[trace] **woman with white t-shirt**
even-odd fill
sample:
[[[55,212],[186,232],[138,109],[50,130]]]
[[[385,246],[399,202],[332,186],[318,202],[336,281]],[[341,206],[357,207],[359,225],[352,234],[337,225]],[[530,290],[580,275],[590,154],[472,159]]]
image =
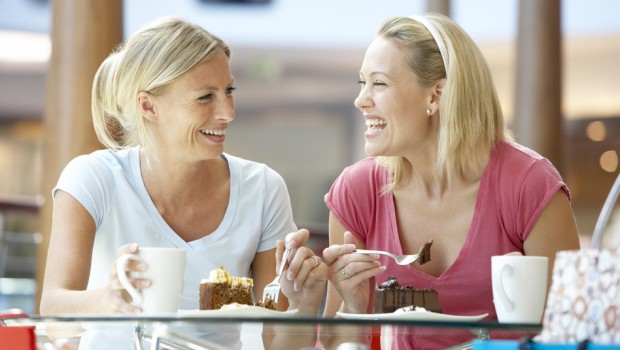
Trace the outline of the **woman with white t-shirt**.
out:
[[[141,313],[141,308],[132,305],[116,274],[116,258],[123,254],[137,252],[139,247],[171,247],[185,249],[187,258],[181,309],[198,308],[198,286],[211,270],[223,266],[234,275],[254,278],[254,299],[260,300],[265,286],[275,278],[276,259],[281,260],[286,235],[288,248],[293,248],[288,267],[281,282],[283,295],[279,300],[279,309],[297,309],[300,316],[314,316],[318,314],[326,283],[326,267],[305,244],[309,235],[307,230],[298,230],[294,223],[287,188],[281,176],[267,166],[224,153],[224,143],[228,124],[234,120],[234,80],[230,70],[230,49],[223,41],[196,25],[177,19],[166,19],[144,28],[133,35],[103,62],[95,76],[92,98],[93,121],[98,138],[108,148],[75,158],[66,167],[53,191],[54,205],[51,237],[40,310],[43,315]],[[96,331],[82,337],[82,345],[112,347],[131,347],[131,331],[122,336]],[[266,346],[272,349],[295,341],[304,346],[314,346],[315,337],[286,339],[286,332],[279,332]],[[240,347],[238,336],[219,341],[230,348]],[[150,280],[134,279],[133,283],[140,288],[149,288]],[[136,271],[144,267],[135,263],[127,263],[126,271]]]

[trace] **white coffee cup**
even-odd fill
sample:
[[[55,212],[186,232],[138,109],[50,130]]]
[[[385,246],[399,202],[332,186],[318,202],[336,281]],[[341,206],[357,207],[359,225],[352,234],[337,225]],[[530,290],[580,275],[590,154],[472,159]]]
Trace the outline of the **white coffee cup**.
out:
[[[131,296],[133,304],[142,308],[144,314],[177,314],[179,307],[184,281],[186,257],[186,253],[184,249],[152,247],[141,247],[137,254],[124,254],[117,261],[117,274],[120,281],[123,286]],[[130,282],[125,268],[129,260],[136,260],[145,263],[146,271],[130,273],[134,277],[148,279],[152,284],[148,287],[138,290]]]
[[[506,323],[541,323],[546,300],[547,290],[548,264],[548,258],[540,256],[528,256],[510,254],[492,257],[492,282],[493,300],[499,322]]]

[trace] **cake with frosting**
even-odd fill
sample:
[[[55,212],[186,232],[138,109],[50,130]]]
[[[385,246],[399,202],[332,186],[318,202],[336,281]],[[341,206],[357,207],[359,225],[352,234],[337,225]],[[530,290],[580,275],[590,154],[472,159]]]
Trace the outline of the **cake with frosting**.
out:
[[[376,288],[375,292],[373,313],[391,313],[401,308],[410,307],[414,308],[419,307],[431,312],[441,313],[441,307],[438,294],[434,289],[416,289],[410,286],[401,286],[398,282],[396,277],[390,276],[386,281]]]
[[[253,302],[253,278],[232,276],[223,266],[211,271],[208,279],[202,279],[199,289],[199,310],[216,310],[222,308],[222,306],[231,304],[242,305],[252,305],[264,307],[268,309],[277,310],[277,303],[272,299],[268,298],[257,303]]]
[[[199,310],[209,310],[220,309],[223,305],[235,303],[249,305],[254,305],[252,297],[253,278],[232,276],[223,266],[219,268],[211,271],[209,278],[201,281],[199,291],[200,295]]]

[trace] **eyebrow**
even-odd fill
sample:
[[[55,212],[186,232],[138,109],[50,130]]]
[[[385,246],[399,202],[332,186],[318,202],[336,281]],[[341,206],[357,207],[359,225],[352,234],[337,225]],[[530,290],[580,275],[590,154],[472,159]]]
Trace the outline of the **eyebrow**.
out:
[[[200,86],[194,89],[196,91],[213,90],[217,90],[218,88],[218,87],[210,85],[211,86]],[[234,86],[235,80],[234,78],[226,85],[227,87]]]
[[[383,71],[373,71],[368,74],[368,76],[382,75],[388,77],[390,77],[391,76],[387,73]],[[363,72],[360,71],[359,74],[362,75],[363,75]]]

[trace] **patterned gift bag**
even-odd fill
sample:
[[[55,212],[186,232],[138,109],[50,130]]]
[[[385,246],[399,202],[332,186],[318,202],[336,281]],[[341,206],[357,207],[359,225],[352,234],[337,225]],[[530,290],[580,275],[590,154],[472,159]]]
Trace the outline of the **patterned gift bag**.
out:
[[[593,343],[604,344],[620,344],[620,249],[614,251],[589,249],[576,251],[562,251],[557,253],[553,270],[552,282],[547,301],[543,322],[543,329],[539,340],[544,343],[577,343],[586,339]]]

